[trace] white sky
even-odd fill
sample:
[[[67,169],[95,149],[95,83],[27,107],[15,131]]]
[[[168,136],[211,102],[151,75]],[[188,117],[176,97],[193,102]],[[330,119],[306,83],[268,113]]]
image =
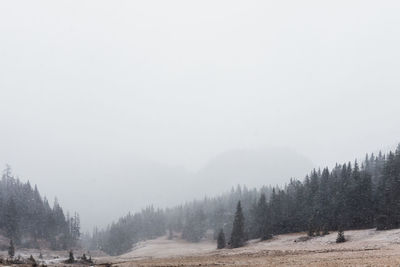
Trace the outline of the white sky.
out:
[[[62,195],[56,188],[77,176],[89,179],[110,179],[112,173],[104,173],[108,161],[128,162],[134,158],[149,160],[172,166],[180,166],[192,171],[200,169],[209,159],[226,150],[274,145],[288,147],[308,157],[317,167],[353,159],[367,152],[394,146],[400,141],[400,74],[400,2],[396,1],[160,1],[24,1],[7,0],[0,3],[0,164],[11,163],[16,173],[37,183],[43,188]]]

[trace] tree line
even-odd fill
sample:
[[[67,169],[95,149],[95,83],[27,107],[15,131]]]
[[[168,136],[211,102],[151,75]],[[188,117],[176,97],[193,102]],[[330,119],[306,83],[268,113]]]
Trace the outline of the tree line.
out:
[[[16,246],[28,248],[39,248],[43,246],[53,249],[66,249],[75,245],[80,237],[80,221],[79,216],[76,212],[73,216],[66,215],[56,199],[51,207],[46,197],[41,196],[36,185],[32,187],[29,181],[25,183],[22,182],[12,174],[11,168],[7,166],[2,175],[0,182],[0,234],[9,238]]]
[[[367,155],[361,163],[357,161],[340,164],[336,164],[333,169],[315,169],[301,181],[293,178],[283,187],[275,186],[265,186],[259,189],[249,189],[245,186],[238,186],[230,191],[219,196],[211,198],[206,198],[163,210],[150,207],[133,215],[129,214],[107,228],[103,230],[95,230],[93,234],[86,238],[89,248],[100,248],[112,255],[120,254],[129,250],[135,242],[168,234],[171,239],[178,235],[191,242],[198,242],[209,233],[216,239],[226,239],[231,247],[242,246],[246,240],[259,238],[263,240],[268,239],[277,234],[306,231],[311,235],[318,235],[329,230],[361,229],[376,227],[380,230],[396,228],[400,226],[400,144],[394,152]],[[240,233],[240,237],[235,236],[239,200],[241,217],[239,225]],[[237,238],[240,242],[233,244]]]

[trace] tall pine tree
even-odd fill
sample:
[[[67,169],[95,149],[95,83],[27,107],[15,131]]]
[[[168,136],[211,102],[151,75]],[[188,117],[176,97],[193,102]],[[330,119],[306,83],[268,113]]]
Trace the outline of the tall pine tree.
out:
[[[244,218],[240,200],[238,203],[236,209],[231,236],[231,239],[230,244],[232,248],[237,248],[243,246],[245,241],[245,237],[244,228],[245,230],[244,222]]]

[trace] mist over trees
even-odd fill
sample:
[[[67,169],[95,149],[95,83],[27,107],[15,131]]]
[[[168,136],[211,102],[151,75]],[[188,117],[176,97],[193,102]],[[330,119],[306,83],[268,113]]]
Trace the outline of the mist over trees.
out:
[[[293,178],[283,188],[277,187],[265,186],[260,189],[249,189],[245,186],[238,186],[229,192],[216,197],[193,201],[173,208],[168,208],[164,210],[151,207],[133,215],[129,214],[107,228],[103,230],[95,229],[92,235],[86,237],[86,243],[90,249],[99,248],[113,255],[120,254],[128,251],[135,242],[165,235],[167,231],[181,233],[183,238],[191,242],[198,242],[207,234],[207,230],[212,230],[215,241],[224,232],[224,239],[229,240],[228,246],[233,247],[241,246],[246,240],[258,238],[263,240],[268,239],[277,234],[306,231],[313,235],[333,230],[361,229],[375,227],[379,229],[388,229],[400,227],[400,145],[394,152],[390,152],[386,155],[366,155],[365,159],[361,164],[356,161],[352,163],[338,164],[331,170],[327,168],[322,169],[315,169],[301,181]],[[238,232],[240,237],[236,243],[237,236],[230,234]],[[237,205],[240,200],[240,210]]]
[[[17,178],[14,177],[9,166],[7,166],[2,175],[0,182],[0,234],[10,238],[16,246],[30,248],[38,248],[43,245],[52,249],[65,249],[75,245],[80,236],[80,222],[79,215],[75,213],[74,216],[65,215],[63,210],[56,199],[52,207],[51,207],[47,199],[42,197],[39,192],[37,186],[32,187],[29,182],[23,183]]]
[[[283,187],[265,186],[259,189],[249,189],[245,186],[238,186],[216,197],[207,197],[170,208],[156,209],[152,205],[134,214],[129,214],[101,230],[95,228],[94,232],[83,237],[84,245],[90,249],[100,249],[112,255],[117,255],[129,251],[136,242],[163,236],[168,232],[171,239],[178,236],[190,242],[199,242],[206,236],[220,239],[220,244],[227,242],[227,246],[233,248],[242,246],[248,239],[257,239],[266,240],[277,234],[305,231],[311,236],[332,230],[358,229],[376,227],[380,231],[400,227],[400,146],[394,151],[387,154],[367,155],[361,163],[355,162],[336,165],[333,169],[315,169],[301,181],[293,178]],[[48,200],[41,196],[36,186],[32,188],[29,182],[23,183],[13,175],[9,166],[4,170],[0,183],[0,234],[9,238],[17,247],[38,248],[43,244],[52,249],[67,249],[75,245],[80,240],[80,218],[76,213],[72,216],[66,215],[56,199],[51,207]]]
[[[90,235],[85,234],[83,237],[84,244],[90,249],[101,249],[112,255],[121,254],[130,250],[133,244],[139,241],[158,237],[170,232],[181,234],[182,238],[190,242],[198,242],[207,234],[206,231],[211,230],[213,238],[216,240],[221,229],[226,233],[226,240],[230,240],[230,236],[232,228],[237,202],[241,200],[244,216],[251,216],[252,205],[262,193],[268,196],[272,193],[272,187],[264,187],[258,190],[256,189],[250,190],[245,187],[238,186],[229,192],[213,198],[205,198],[200,201],[196,200],[172,208],[162,209],[156,209],[151,206],[133,215],[129,214],[102,230],[95,228]],[[245,233],[251,230],[246,228]]]

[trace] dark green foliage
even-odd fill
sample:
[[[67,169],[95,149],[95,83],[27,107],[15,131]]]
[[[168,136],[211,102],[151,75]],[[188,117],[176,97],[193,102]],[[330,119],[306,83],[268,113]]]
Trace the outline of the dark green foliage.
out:
[[[92,236],[89,240],[85,240],[86,246],[90,249],[100,249],[111,255],[118,255],[128,251],[131,249],[133,244],[141,240],[150,239],[164,235],[166,232],[166,221],[164,213],[160,208],[156,210],[151,206],[134,215],[130,214],[121,218],[118,222],[111,224],[105,231],[94,230]],[[88,238],[86,235],[83,239]]]
[[[90,258],[87,257],[85,253],[84,253],[81,258],[81,262],[83,263],[87,263],[85,264],[89,263],[92,264],[93,262],[91,256],[88,257]]]
[[[345,238],[343,230],[340,229],[338,232],[336,240],[336,243],[342,243],[346,241]]]
[[[189,212],[187,216],[186,217],[185,225],[183,229],[182,236],[182,238],[188,241],[195,242],[199,242],[204,235],[207,229],[206,226],[206,217],[202,209],[199,208],[193,212]]]
[[[13,197],[10,197],[8,201],[7,200],[4,214],[5,212],[5,227],[6,233],[9,238],[13,240],[16,240],[17,243],[19,243],[20,237],[19,228],[18,226],[20,222],[20,220],[16,205]]]
[[[329,233],[328,229],[326,225],[324,225],[322,231],[322,235],[325,236],[323,235],[328,235]]]
[[[69,256],[67,260],[64,262],[70,264],[75,263],[75,260],[74,255],[72,250],[69,251]]]
[[[259,238],[262,240],[266,240],[271,238],[272,237],[271,230],[271,221],[269,217],[270,213],[265,193],[262,193],[257,203],[253,209],[253,215],[250,222],[253,226],[252,228],[256,230],[255,231],[250,233],[251,238]]]
[[[11,258],[13,258],[15,254],[15,249],[13,240],[11,238],[10,243],[8,250],[8,256]]]
[[[165,224],[175,232],[183,232],[183,236],[188,240],[197,241],[202,235],[195,234],[196,238],[191,237],[199,228],[203,234],[206,229],[214,230],[214,238],[217,240],[219,229],[223,228],[227,240],[231,241],[236,238],[237,227],[234,222],[236,218],[233,212],[237,203],[241,199],[242,217],[246,222],[243,227],[240,240],[242,245],[247,238],[267,239],[277,234],[306,231],[311,236],[328,234],[328,230],[337,231],[340,225],[341,230],[371,228],[376,226],[378,230],[382,230],[400,227],[400,145],[395,152],[391,152],[387,155],[382,154],[366,156],[365,161],[360,164],[356,161],[352,163],[337,164],[331,171],[327,168],[314,170],[302,180],[290,179],[289,183],[283,187],[264,187],[259,190],[239,186],[226,193],[214,198],[206,198],[201,201],[195,201],[163,211],[158,220],[160,228],[154,226],[151,219],[146,218],[139,221],[140,214],[128,218],[124,217],[104,231],[95,231],[91,240],[92,248],[101,248],[110,253],[122,253],[130,249],[133,243],[140,240],[162,235],[166,232]],[[194,219],[195,212],[201,208],[204,214],[199,225]],[[146,231],[141,228],[142,223],[151,227],[152,231]]]
[[[376,226],[377,230],[387,230],[388,228],[388,219],[386,215],[379,215],[376,220]]]
[[[243,211],[242,212],[241,202],[239,201],[237,205],[234,219],[230,242],[230,246],[233,248],[243,247],[245,240],[245,235],[244,228],[245,230]]]
[[[57,249],[67,248],[74,245],[79,237],[79,216],[76,214],[73,218],[66,217],[60,205],[55,201],[54,206],[51,208],[46,198],[42,198],[36,186],[32,188],[29,182],[23,183],[18,179],[14,177],[9,166],[3,172],[0,182],[0,230],[17,245],[24,248],[38,248],[39,240],[46,240],[50,242],[52,248]]]
[[[32,255],[31,254],[28,260],[31,264],[36,264],[36,261]]]
[[[226,244],[225,235],[223,231],[223,229],[221,229],[218,235],[217,242],[217,249],[221,249],[226,247]]]
[[[310,220],[308,225],[308,229],[307,234],[309,237],[313,237],[315,232],[315,230],[314,225],[312,220]]]
[[[205,233],[207,229],[214,230],[214,237],[217,241],[219,230],[223,228],[226,240],[230,240],[230,234],[232,230],[232,226],[234,214],[233,212],[238,200],[242,198],[242,205],[245,217],[250,215],[250,209],[263,192],[268,199],[273,188],[268,187],[264,187],[259,190],[249,190],[245,187],[238,186],[236,189],[215,198],[206,198],[202,201],[195,201],[179,206],[156,211],[152,207],[134,215],[129,214],[110,226],[103,230],[99,230],[95,228],[91,236],[83,236],[83,241],[87,248],[92,249],[100,249],[112,255],[122,254],[130,250],[135,242],[164,235],[170,229],[177,233],[182,233],[184,238],[188,240],[199,240]],[[147,231],[143,231],[141,227],[146,227]],[[195,219],[197,212],[197,217],[202,219]]]

